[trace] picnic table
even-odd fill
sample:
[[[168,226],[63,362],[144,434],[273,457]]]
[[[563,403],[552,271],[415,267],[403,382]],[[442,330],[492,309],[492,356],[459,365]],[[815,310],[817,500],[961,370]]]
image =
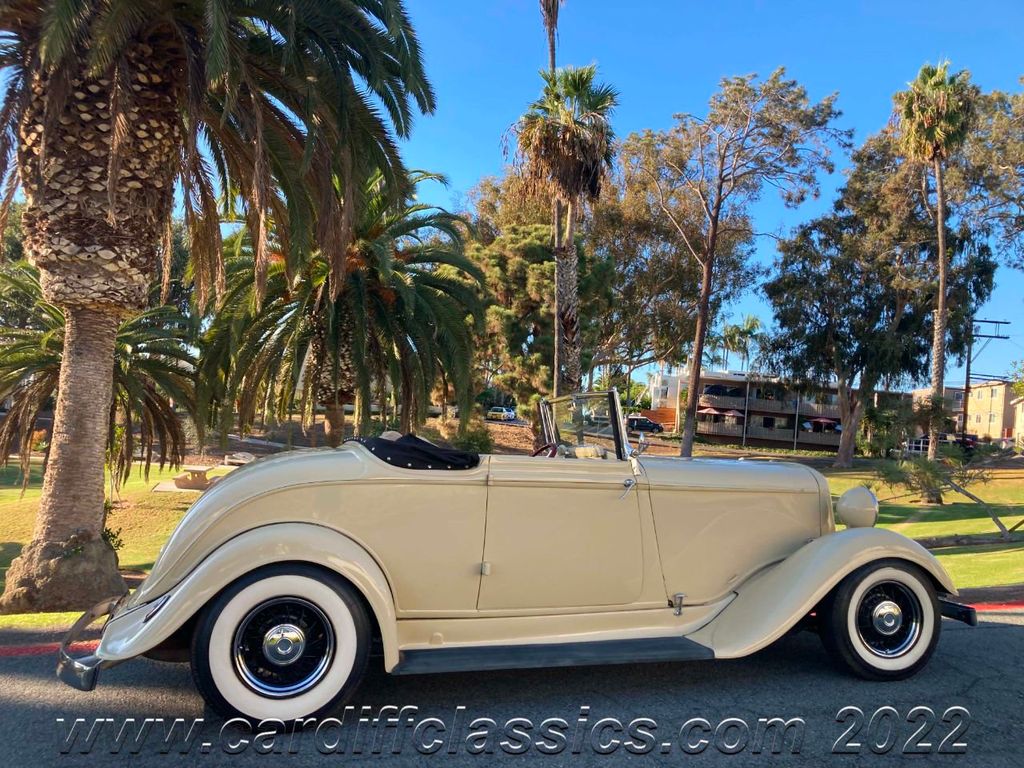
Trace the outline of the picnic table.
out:
[[[179,488],[198,490],[206,490],[214,480],[208,477],[208,472],[216,467],[213,465],[183,465],[181,468],[182,472],[174,478],[175,485]]]

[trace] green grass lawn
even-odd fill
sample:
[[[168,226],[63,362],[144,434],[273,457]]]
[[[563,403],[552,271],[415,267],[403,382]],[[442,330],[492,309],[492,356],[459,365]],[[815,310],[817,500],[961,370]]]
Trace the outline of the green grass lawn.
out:
[[[934,550],[934,553],[953,578],[958,588],[982,587],[1001,584],[1024,583],[1024,541],[1015,543],[967,547],[954,547]]]
[[[148,481],[135,472],[121,490],[121,499],[108,518],[108,527],[119,532],[125,546],[118,552],[121,565],[124,569],[149,570],[160,548],[197,494],[191,493],[154,493],[150,490],[160,481],[171,478],[175,472],[153,468]],[[869,466],[852,470],[826,470],[833,494],[838,495],[854,485],[870,485],[879,496],[881,502],[880,525],[914,538],[954,534],[995,533],[996,529],[984,508],[950,494],[942,508],[915,504],[911,498],[896,498],[899,494],[880,484]],[[1024,582],[1024,543],[978,547],[955,547],[935,552],[959,587],[975,587]],[[31,534],[40,494],[39,466],[33,465],[30,487],[23,497],[20,490],[20,472],[14,467],[0,468],[0,589],[7,568]],[[1024,518],[1024,473],[1023,469],[993,471],[993,482],[970,488],[974,493],[995,505],[1005,523],[1011,525]],[[66,626],[75,614],[44,614],[32,616],[0,616],[0,628],[42,628]]]
[[[115,531],[119,530],[124,547],[117,553],[123,569],[149,570],[160,548],[191,503],[198,497],[198,493],[154,493],[150,490],[160,481],[172,478],[176,472],[153,467],[147,480],[135,471],[121,490],[121,497],[108,517],[107,527]],[[0,589],[7,568],[31,536],[35,513],[38,507],[41,482],[38,465],[32,465],[32,483],[22,497],[20,471],[15,467],[0,468]],[[0,628],[41,628],[66,625],[71,614],[45,614],[31,617],[0,616]]]
[[[960,534],[998,533],[997,528],[985,508],[954,492],[948,492],[941,507],[917,504],[913,496],[908,496],[900,489],[893,490],[882,484],[871,470],[858,468],[853,470],[825,470],[832,492],[836,497],[855,485],[868,485],[880,499],[880,525],[893,528],[912,538],[922,538]],[[989,503],[1005,524],[1010,528],[1024,517],[1024,466],[1020,469],[1000,469],[992,471],[993,480],[989,483],[972,485],[969,490]]]

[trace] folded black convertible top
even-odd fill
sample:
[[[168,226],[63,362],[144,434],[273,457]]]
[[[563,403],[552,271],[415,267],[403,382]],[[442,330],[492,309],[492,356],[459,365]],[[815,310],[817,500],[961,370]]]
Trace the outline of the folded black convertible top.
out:
[[[350,438],[344,442],[358,442],[366,447],[374,456],[394,466],[408,469],[463,470],[475,468],[480,462],[479,454],[454,449],[442,448],[408,433],[395,441],[377,437],[363,438]]]

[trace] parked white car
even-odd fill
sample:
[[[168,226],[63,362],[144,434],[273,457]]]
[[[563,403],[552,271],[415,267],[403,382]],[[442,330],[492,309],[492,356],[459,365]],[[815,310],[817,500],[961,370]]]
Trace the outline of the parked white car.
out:
[[[514,421],[516,418],[515,410],[511,408],[498,406],[493,406],[486,412],[486,420],[510,421]]]

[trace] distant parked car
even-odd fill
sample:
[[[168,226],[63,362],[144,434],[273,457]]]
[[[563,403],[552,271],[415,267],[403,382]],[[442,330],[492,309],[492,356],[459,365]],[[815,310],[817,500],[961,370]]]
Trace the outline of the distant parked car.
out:
[[[516,415],[514,409],[506,407],[494,406],[487,411],[486,416],[486,420],[512,421],[516,419]]]
[[[630,432],[647,432],[659,434],[664,432],[664,427],[660,424],[642,415],[631,415],[627,417],[627,430]]]

